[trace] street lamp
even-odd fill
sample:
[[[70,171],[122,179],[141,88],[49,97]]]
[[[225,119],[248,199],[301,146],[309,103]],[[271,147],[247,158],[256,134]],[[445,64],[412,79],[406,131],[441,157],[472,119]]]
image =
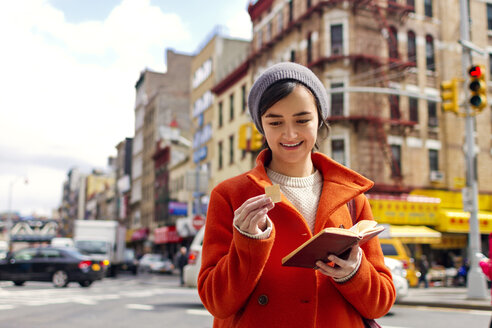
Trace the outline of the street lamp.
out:
[[[6,241],[8,245],[8,251],[12,251],[11,233],[12,225],[12,202],[13,188],[14,184],[20,180],[20,179],[24,179],[24,183],[28,185],[28,179],[24,177],[16,177],[9,183],[8,200],[8,206],[6,230]]]

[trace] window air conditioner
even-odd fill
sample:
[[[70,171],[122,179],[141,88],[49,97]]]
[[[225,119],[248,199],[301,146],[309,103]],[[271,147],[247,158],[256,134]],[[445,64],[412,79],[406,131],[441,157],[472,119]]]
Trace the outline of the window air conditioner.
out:
[[[430,181],[435,182],[439,182],[444,180],[444,173],[441,171],[431,171],[430,174]]]

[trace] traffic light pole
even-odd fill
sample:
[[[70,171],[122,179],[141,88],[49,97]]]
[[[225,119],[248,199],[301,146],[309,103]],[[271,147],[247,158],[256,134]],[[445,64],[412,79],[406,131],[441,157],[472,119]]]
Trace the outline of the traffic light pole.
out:
[[[480,234],[478,222],[478,194],[477,175],[475,171],[475,157],[474,132],[475,118],[472,114],[472,110],[467,100],[464,103],[466,115],[465,122],[465,142],[466,174],[466,186],[471,196],[471,203],[469,223],[468,257],[470,261],[470,268],[468,272],[467,283],[467,294],[468,298],[477,299],[486,299],[487,295],[487,289],[485,277],[479,265],[479,260],[478,255],[481,251],[480,238]],[[461,14],[460,31],[462,43],[470,43],[470,18],[468,8],[468,0],[460,0],[460,10]],[[472,65],[472,57],[470,47],[462,46],[462,63],[463,77],[468,75],[467,69]]]

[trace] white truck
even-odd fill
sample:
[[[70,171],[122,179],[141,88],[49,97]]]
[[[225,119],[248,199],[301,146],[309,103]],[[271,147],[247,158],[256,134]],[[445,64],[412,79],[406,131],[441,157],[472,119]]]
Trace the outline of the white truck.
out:
[[[107,273],[111,276],[116,276],[119,267],[123,264],[124,260],[125,242],[126,228],[114,220],[75,220],[73,239],[76,247],[86,253],[94,259],[103,262],[107,265]]]

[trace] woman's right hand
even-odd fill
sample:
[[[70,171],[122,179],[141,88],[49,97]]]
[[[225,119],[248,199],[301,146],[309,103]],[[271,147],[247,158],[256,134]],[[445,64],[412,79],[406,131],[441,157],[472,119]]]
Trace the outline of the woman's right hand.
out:
[[[235,210],[233,224],[242,231],[252,235],[256,235],[262,233],[267,227],[267,212],[274,208],[274,204],[270,197],[268,197],[264,194],[250,198],[243,203],[239,208]]]

